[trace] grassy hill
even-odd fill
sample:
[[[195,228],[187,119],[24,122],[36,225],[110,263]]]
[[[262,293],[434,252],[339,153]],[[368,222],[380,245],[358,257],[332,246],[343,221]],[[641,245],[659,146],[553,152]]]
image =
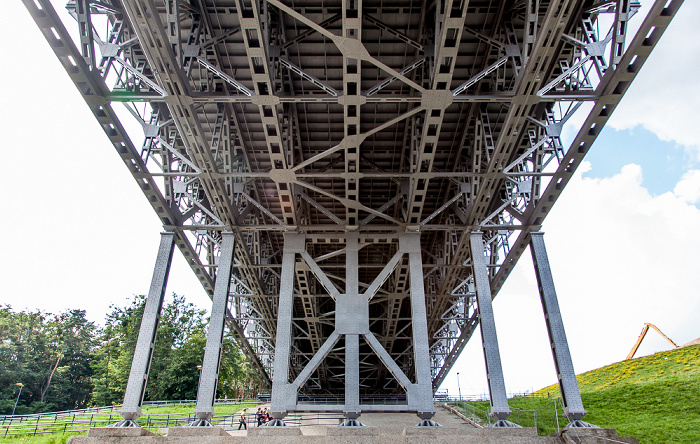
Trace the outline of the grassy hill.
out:
[[[700,443],[700,344],[621,362],[587,372],[577,376],[585,409],[589,411],[584,421],[603,427],[617,428],[619,436],[635,436],[643,443]],[[539,390],[538,394],[559,396],[559,387],[555,385]]]
[[[700,344],[614,364],[584,373],[577,376],[584,406],[590,412],[583,420],[604,428],[615,428],[620,436],[635,436],[642,444],[671,443],[700,443]],[[513,413],[508,419],[525,427],[537,427],[539,435],[547,435],[566,425],[567,421],[562,415],[561,408],[555,409],[555,400],[561,397],[557,384],[540,390],[531,396],[511,398],[508,402]],[[468,416],[486,425],[489,406],[488,401],[453,403]]]

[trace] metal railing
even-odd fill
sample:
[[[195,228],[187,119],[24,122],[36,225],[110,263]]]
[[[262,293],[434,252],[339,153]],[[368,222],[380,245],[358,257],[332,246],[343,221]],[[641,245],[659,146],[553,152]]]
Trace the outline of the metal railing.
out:
[[[535,409],[527,409],[511,406],[512,413],[507,420],[524,427],[534,427],[540,435],[545,435],[561,429],[568,421],[563,415],[563,405],[558,397]],[[468,401],[452,401],[450,407],[463,416],[468,420],[480,425],[484,427],[488,427],[494,424],[496,420],[485,410],[473,405]],[[547,396],[538,396],[529,396],[530,398],[547,399]]]
[[[120,405],[102,407],[25,415],[8,415],[0,417],[0,436],[31,435],[50,433],[75,433],[84,432],[94,427],[106,427],[123,419],[118,412]],[[143,427],[156,429],[174,426],[182,426],[192,422],[196,419],[194,413],[173,413],[167,414],[145,413],[136,421]],[[220,413],[214,416],[212,423],[225,427],[238,422],[239,413]],[[185,406],[190,405],[194,408],[195,400],[183,400],[181,401],[154,401],[144,402],[143,407]],[[222,399],[215,402],[219,405],[250,405],[261,404],[258,399]],[[254,414],[245,415],[253,420]]]

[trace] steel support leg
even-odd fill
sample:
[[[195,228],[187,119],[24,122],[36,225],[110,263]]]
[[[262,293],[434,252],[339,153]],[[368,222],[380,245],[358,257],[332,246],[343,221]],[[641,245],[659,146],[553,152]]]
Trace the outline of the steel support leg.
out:
[[[274,369],[271,399],[271,414],[273,418],[273,425],[284,425],[283,418],[287,415],[290,396],[293,388],[289,382],[290,353],[292,342],[292,323],[295,259],[297,253],[303,253],[305,246],[305,238],[303,234],[285,234],[283,252],[280,286],[280,291],[275,348]]]
[[[408,401],[416,407],[418,416],[423,420],[420,425],[438,425],[430,420],[435,414],[433,402],[433,396],[428,337],[423,268],[419,233],[401,234],[400,241],[400,247],[401,251],[408,254],[410,275],[410,294],[412,327],[414,358],[416,373],[416,380],[412,393],[417,398]]]
[[[195,415],[199,419],[189,425],[196,426],[211,426],[210,421],[214,414],[214,405],[219,373],[225,323],[228,306],[231,275],[235,244],[235,237],[232,232],[223,233],[223,238],[221,242],[211,315],[207,335],[207,340],[198,389]]]
[[[490,396],[491,416],[497,418],[499,427],[511,424],[504,420],[511,414],[507,399],[494,318],[490,285],[484,252],[483,232],[471,232],[470,243],[473,271],[476,289],[480,328]]]
[[[365,317],[368,324],[368,314],[362,309],[368,305],[366,297],[359,295],[359,244],[357,236],[348,233],[346,240],[346,283],[345,294],[339,295],[343,300],[336,304],[336,308],[339,312],[336,319],[343,319],[336,326],[340,333],[345,333],[345,404],[343,409],[346,420],[342,425],[346,426],[363,425],[355,420],[360,417],[359,372],[359,332],[355,327],[365,324]]]
[[[355,420],[360,417],[359,376],[359,334],[345,334],[345,396],[344,415],[347,420]]]
[[[591,426],[581,420],[586,413],[583,406],[570,353],[558,302],[542,232],[532,232],[531,237],[530,247],[534,265],[553,356],[561,393],[565,416],[572,422],[571,426]]]
[[[170,232],[162,232],[158,254],[150,287],[145,306],[126,390],[123,404],[120,413],[125,420],[114,425],[121,427],[132,427],[137,426],[134,421],[141,415],[141,409],[157,334],[158,325],[173,253],[175,233]]]

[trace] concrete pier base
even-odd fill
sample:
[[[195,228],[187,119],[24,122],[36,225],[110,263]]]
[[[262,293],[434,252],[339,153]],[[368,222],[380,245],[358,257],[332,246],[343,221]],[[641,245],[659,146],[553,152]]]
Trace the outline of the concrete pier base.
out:
[[[623,443],[639,444],[635,438],[619,437],[614,429],[565,429],[547,436],[538,436],[535,428],[479,428],[443,409],[438,409],[435,419],[444,427],[415,427],[416,415],[409,413],[366,413],[361,416],[367,427],[338,427],[339,419],[338,415],[313,414],[304,422],[305,426],[269,427],[250,427],[246,430],[236,430],[237,424],[225,429],[220,427],[174,427],[162,430],[165,436],[158,436],[142,428],[109,428],[91,429],[87,437],[72,437],[68,444],[182,444],[195,442],[199,444],[436,444],[559,444],[567,442],[598,444],[605,438]]]

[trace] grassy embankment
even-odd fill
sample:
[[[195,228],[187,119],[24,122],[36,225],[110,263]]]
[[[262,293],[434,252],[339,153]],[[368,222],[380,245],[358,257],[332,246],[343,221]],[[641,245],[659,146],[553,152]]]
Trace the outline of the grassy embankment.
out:
[[[587,372],[577,376],[584,406],[590,412],[583,420],[604,428],[616,428],[620,436],[635,436],[643,443],[700,443],[700,345],[673,350],[618,363]],[[514,414],[508,419],[517,422],[517,408],[530,411],[540,408],[537,425],[541,435],[555,430],[554,406],[543,407],[560,395],[558,385],[553,385],[535,393],[543,398],[516,398],[509,401]],[[534,426],[532,413],[521,411],[521,423],[525,426]],[[488,410],[488,402],[468,403],[482,410]],[[558,408],[560,426],[566,425],[566,421]]]

